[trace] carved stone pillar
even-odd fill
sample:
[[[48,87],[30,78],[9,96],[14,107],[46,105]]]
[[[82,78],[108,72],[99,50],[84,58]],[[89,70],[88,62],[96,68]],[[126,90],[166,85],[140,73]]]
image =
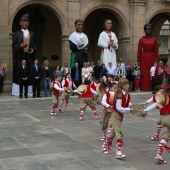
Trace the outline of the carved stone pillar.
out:
[[[69,49],[68,35],[61,35],[61,39],[62,49],[62,67],[66,61],[67,62],[69,63],[70,61],[70,53],[71,53]]]
[[[144,34],[143,28],[145,23],[145,19],[146,7],[147,0],[129,0],[130,6],[130,17],[131,33],[131,43],[130,41],[131,47],[131,53],[129,55],[131,61],[136,63],[137,59],[137,55],[138,43],[139,40]]]
[[[68,21],[69,29],[69,33],[71,33],[75,30],[74,25],[75,20],[80,18],[80,3],[79,1],[81,0],[69,0],[67,1],[68,9]]]

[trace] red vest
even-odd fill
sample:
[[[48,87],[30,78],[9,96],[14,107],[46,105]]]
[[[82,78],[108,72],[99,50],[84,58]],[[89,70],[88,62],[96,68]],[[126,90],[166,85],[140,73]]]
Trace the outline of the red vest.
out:
[[[69,87],[69,81],[66,79],[64,79],[65,82],[64,87]],[[73,82],[74,81],[70,80],[72,83],[71,89],[72,88],[73,90]]]
[[[90,88],[89,84],[87,87],[86,85],[87,89],[86,93],[82,94],[79,94],[78,98],[92,98],[92,93],[90,89]]]
[[[122,96],[122,105],[120,105],[124,108],[129,106],[130,98],[129,92],[128,94],[127,92],[128,96],[128,100],[126,102],[126,97],[123,93]]]
[[[128,107],[129,105],[130,100],[130,96],[128,92],[127,95],[128,93],[128,100],[126,102],[126,98],[125,94],[122,93],[122,100],[121,98],[122,102],[122,105],[120,105],[124,108]],[[123,120],[124,115],[121,113],[120,112],[121,120],[122,122]],[[116,112],[117,110],[115,106]]]
[[[110,106],[111,104],[111,109],[112,107],[114,111],[115,110],[115,106],[116,96],[115,94],[114,99],[113,103],[110,102],[110,93],[108,92],[106,92],[106,101]]]
[[[166,113],[170,113],[170,103],[169,101],[168,105],[167,105],[160,109],[160,115],[164,115]],[[170,95],[169,98],[170,100]]]
[[[61,92],[53,87],[52,92],[55,94],[59,94]],[[54,82],[54,86],[56,84],[60,87],[61,87],[61,83],[59,82]]]
[[[90,86],[91,88],[96,91],[96,87],[98,86],[94,85],[97,83],[93,82],[90,84]]]
[[[155,94],[153,97],[153,102],[156,103]]]

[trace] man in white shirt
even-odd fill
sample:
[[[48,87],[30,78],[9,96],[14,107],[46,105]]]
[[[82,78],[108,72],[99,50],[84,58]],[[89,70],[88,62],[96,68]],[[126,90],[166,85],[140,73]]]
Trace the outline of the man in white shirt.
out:
[[[108,75],[115,75],[113,76],[117,75],[116,68],[115,66],[112,66],[112,62],[109,62],[108,65],[107,69],[108,73]]]
[[[123,63],[122,58],[119,58],[119,61],[121,65],[121,68],[125,69],[124,70],[125,72],[126,68],[124,62]]]
[[[64,78],[67,73],[71,73],[71,70],[68,66],[68,62],[65,62],[65,66],[61,68],[61,72],[62,78],[63,76]]]
[[[154,85],[155,77],[154,79],[155,71],[157,66],[157,62],[154,62],[154,66],[152,66],[150,70],[150,74],[152,82],[152,90],[154,90]]]

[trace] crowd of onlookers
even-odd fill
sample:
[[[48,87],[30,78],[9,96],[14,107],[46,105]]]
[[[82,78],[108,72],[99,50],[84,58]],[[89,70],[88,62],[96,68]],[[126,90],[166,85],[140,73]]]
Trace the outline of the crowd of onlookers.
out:
[[[42,66],[38,66],[38,60],[35,59],[33,67],[32,65],[29,71],[26,66],[26,62],[24,59],[22,62],[21,67],[18,74],[19,76],[19,87],[20,93],[19,97],[22,98],[23,86],[25,89],[24,95],[27,99],[28,87],[31,79],[33,97],[40,97],[40,91],[41,79],[43,83],[44,97],[52,96],[52,91],[50,88],[50,84],[54,79],[55,75],[59,75],[63,78],[67,73],[71,73],[72,79],[77,87],[84,82],[85,79],[90,79],[91,77],[95,77],[96,81],[101,80],[106,83],[108,75],[111,75],[115,81],[120,78],[128,78],[130,85],[129,91],[140,91],[140,67],[134,63],[133,66],[129,60],[126,65],[122,60],[121,57],[117,63],[117,67],[113,65],[110,61],[107,66],[99,61],[97,63],[91,62],[85,62],[82,68],[80,68],[78,63],[75,63],[74,67],[70,68],[66,61],[63,67],[57,65],[54,70],[52,70],[47,59],[44,61]],[[152,83],[152,90],[158,85],[166,85],[170,83],[170,69],[167,64],[164,66],[162,61],[159,61],[159,63],[155,62],[153,67],[151,67],[150,72],[151,79]],[[5,74],[4,68],[0,64],[0,93],[2,93],[3,88],[3,81]]]

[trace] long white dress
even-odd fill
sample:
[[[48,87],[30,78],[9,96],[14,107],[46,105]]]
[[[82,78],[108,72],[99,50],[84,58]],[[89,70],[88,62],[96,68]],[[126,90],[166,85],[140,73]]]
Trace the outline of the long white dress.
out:
[[[112,62],[112,66],[116,66],[115,67],[117,66],[116,58],[116,54],[115,50],[118,49],[118,44],[118,40],[116,36],[112,31],[111,34],[107,34],[104,30],[100,35],[98,40],[98,44],[97,45],[102,48],[101,58],[100,59],[101,63],[104,63],[107,68],[109,62]],[[113,47],[108,47],[108,43],[112,40],[113,42],[117,47],[116,49],[112,48]]]

